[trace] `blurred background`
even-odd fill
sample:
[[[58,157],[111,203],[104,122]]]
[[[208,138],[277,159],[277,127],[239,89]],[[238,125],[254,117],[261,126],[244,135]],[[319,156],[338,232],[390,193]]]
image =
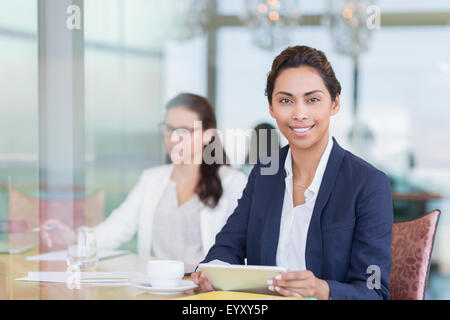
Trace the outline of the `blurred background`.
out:
[[[82,220],[73,223],[95,225],[109,215],[124,199],[144,169],[162,164],[165,156],[157,124],[163,120],[165,102],[180,92],[190,92],[206,96],[214,105],[220,129],[250,129],[263,122],[275,125],[270,117],[264,92],[266,77],[274,57],[289,45],[308,45],[324,51],[331,62],[342,85],[341,112],[332,119],[331,132],[343,147],[366,159],[387,173],[391,180],[396,221],[414,219],[436,208],[442,211],[437,233],[426,299],[450,299],[450,186],[450,106],[448,96],[450,89],[450,0],[380,0],[376,1],[318,0],[72,0],[0,0],[0,241],[11,244],[37,240],[28,230],[39,223],[39,211],[49,207],[56,213],[69,200],[81,200],[71,210],[90,213]],[[136,238],[124,247],[136,251]],[[18,221],[14,229],[7,221]],[[66,12],[69,4],[76,6]]]

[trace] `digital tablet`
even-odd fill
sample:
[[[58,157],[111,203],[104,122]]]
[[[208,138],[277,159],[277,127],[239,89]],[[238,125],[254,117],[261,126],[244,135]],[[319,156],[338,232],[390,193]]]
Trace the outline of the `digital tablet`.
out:
[[[271,266],[240,265],[220,264],[211,264],[208,263],[204,264],[200,264],[199,268],[205,275],[211,283],[217,290],[230,291],[248,291],[261,292],[268,291],[268,287],[267,280],[271,279],[281,272],[286,272],[286,268]]]

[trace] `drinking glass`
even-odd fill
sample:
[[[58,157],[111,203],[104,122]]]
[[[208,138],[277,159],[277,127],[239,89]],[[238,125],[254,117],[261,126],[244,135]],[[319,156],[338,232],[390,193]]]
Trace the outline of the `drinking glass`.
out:
[[[98,253],[94,230],[90,228],[86,227],[80,227],[69,237],[68,246],[68,250],[67,263],[69,267],[74,267],[80,270],[94,270],[98,263]]]

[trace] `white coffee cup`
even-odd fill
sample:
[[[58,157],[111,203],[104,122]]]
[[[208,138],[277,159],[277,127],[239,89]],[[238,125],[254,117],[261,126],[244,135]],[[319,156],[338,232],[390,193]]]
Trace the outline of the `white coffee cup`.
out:
[[[153,287],[168,288],[174,288],[179,286],[184,275],[184,264],[182,261],[168,260],[150,260],[147,265],[148,269],[147,270],[150,283]]]

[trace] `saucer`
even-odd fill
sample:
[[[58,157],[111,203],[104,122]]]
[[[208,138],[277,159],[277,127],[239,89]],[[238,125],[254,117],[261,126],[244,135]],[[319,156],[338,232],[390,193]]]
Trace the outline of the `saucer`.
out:
[[[193,281],[187,280],[181,280],[180,285],[176,287],[171,288],[155,287],[151,285],[149,281],[138,281],[133,283],[134,287],[144,290],[148,293],[150,294],[163,295],[171,295],[182,294],[186,291],[191,290],[197,287],[197,286]]]

